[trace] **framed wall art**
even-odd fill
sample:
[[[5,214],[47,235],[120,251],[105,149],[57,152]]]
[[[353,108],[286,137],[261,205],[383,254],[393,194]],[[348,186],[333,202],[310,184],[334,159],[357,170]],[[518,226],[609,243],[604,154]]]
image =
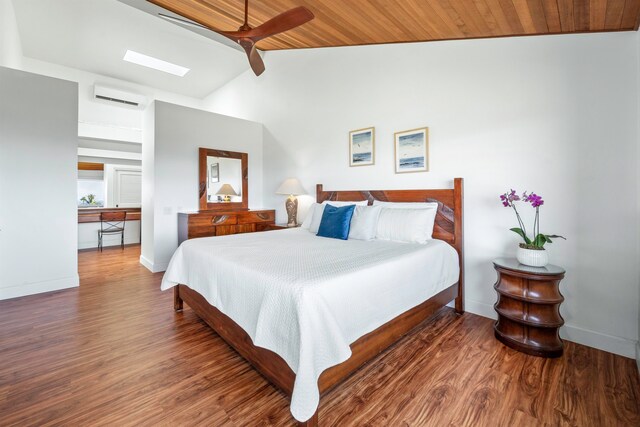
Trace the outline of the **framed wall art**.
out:
[[[349,163],[350,166],[361,166],[374,165],[375,161],[375,128],[373,127],[351,131],[349,134],[349,152],[350,156]]]
[[[428,130],[428,127],[398,132],[394,134],[395,144],[395,173],[425,172],[429,170]]]

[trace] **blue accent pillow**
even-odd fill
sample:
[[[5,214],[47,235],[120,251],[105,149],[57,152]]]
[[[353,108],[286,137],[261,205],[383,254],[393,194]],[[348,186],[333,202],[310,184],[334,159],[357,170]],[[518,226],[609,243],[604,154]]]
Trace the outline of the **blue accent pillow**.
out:
[[[355,205],[351,205],[340,207],[336,207],[329,204],[325,206],[318,231],[317,236],[347,240],[348,238],[350,227],[350,223],[355,209]]]

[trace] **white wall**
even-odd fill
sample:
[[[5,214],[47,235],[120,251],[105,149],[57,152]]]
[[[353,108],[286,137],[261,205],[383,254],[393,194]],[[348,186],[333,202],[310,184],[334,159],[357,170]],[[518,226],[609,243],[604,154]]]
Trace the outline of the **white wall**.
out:
[[[18,69],[22,66],[22,51],[19,33],[15,17],[14,7],[11,0],[0,0],[0,66]]]
[[[551,261],[568,269],[561,288],[566,298],[561,310],[566,322],[561,334],[568,339],[632,357],[638,334],[639,269],[637,208],[638,204],[638,47],[636,33],[528,37],[269,52],[265,59],[267,70],[259,79],[246,72],[205,100],[205,107],[218,112],[264,123],[265,205],[279,208],[279,220],[284,220],[283,200],[272,193],[286,176],[297,176],[313,196],[315,183],[323,183],[327,189],[390,189],[451,187],[453,177],[465,177],[466,305],[470,311],[493,318],[495,298],[492,258],[514,254],[518,240],[508,229],[516,224],[512,212],[500,206],[498,195],[510,188],[538,191],[547,200],[542,210],[542,232],[563,234],[569,239],[549,246]],[[430,173],[395,175],[393,164],[393,132],[424,126],[430,126]],[[376,129],[376,166],[348,168],[348,131],[375,125]]]
[[[263,208],[262,192],[263,186],[263,130],[261,124],[167,103],[156,101],[147,112],[146,129],[154,129],[145,138],[143,145],[143,201],[142,210],[143,234],[141,262],[153,272],[165,270],[171,257],[177,246],[177,211],[197,210],[199,202],[198,148],[203,147],[248,153],[249,179],[249,208]]]
[[[79,86],[79,118],[78,131],[80,137],[124,141],[142,142],[142,134],[144,109],[133,108],[93,99],[93,87],[95,83],[147,96],[148,102],[156,99],[197,108],[201,107],[201,100],[148,87],[97,74],[29,58],[22,58],[22,69],[38,74],[61,78],[78,82]]]
[[[77,209],[76,205],[78,88],[76,83],[41,76],[0,67],[0,299],[10,298],[71,287],[78,285],[77,262]]]

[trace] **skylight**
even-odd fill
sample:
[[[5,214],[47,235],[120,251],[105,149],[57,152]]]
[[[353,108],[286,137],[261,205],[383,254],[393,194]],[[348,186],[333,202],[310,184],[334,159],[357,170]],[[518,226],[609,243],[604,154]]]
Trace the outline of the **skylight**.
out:
[[[178,65],[159,59],[133,51],[127,50],[123,60],[139,65],[165,72],[177,76],[182,77],[190,71],[191,69]]]

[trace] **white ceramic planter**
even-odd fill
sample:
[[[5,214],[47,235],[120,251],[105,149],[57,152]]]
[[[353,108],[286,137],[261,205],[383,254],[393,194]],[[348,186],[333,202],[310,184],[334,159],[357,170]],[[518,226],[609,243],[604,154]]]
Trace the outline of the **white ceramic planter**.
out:
[[[526,249],[518,246],[516,257],[518,261],[522,264],[533,267],[545,267],[548,263],[548,254],[545,249],[541,250]]]

